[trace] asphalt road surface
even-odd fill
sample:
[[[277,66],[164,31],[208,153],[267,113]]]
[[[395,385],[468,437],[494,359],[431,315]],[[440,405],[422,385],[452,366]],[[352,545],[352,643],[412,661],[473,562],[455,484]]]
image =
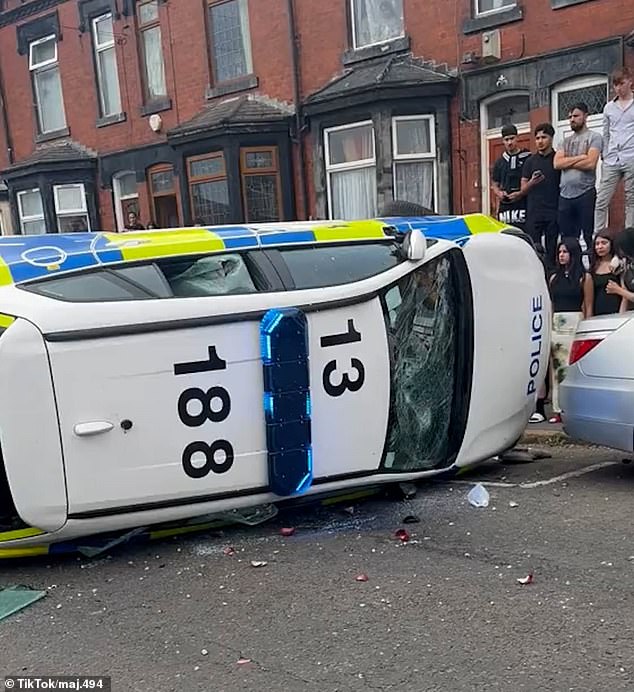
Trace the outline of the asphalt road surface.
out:
[[[632,497],[634,490],[634,464],[624,465],[618,453],[581,447],[554,447],[552,459],[525,464],[490,464],[457,481],[422,485],[413,500],[367,499],[348,506],[310,508],[283,513],[269,523],[115,550],[109,557],[48,559],[1,563],[0,584],[24,584],[48,590],[47,597],[0,623],[0,674],[108,674],[114,691],[234,692],[240,690],[310,692],[373,690],[514,690],[575,691],[632,690],[634,685],[634,556]],[[476,509],[467,502],[467,492],[481,479],[491,496],[489,507]],[[411,535],[404,543],[393,534],[404,527]],[[295,527],[293,537],[280,536],[280,527]],[[402,524],[406,515],[419,516],[420,523]],[[531,574],[534,583],[523,585],[517,581]],[[251,561],[264,561],[268,564],[254,568]]]

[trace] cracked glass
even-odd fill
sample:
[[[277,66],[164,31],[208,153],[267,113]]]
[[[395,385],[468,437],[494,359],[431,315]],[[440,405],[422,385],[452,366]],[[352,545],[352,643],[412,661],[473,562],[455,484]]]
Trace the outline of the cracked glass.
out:
[[[447,460],[449,445],[449,431],[454,397],[459,326],[458,291],[451,275],[452,261],[446,256],[432,260],[404,278],[384,292],[383,301],[390,353],[392,378],[390,418],[385,464],[385,471],[417,471],[434,468]]]

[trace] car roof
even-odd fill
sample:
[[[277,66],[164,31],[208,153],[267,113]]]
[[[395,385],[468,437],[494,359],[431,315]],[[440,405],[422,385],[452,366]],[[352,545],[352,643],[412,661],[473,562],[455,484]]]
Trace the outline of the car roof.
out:
[[[313,245],[321,243],[352,243],[390,238],[414,228],[422,230],[428,237],[457,241],[475,233],[500,231],[507,226],[481,214],[459,216],[404,217],[347,221],[280,222],[267,224],[233,225],[127,232],[88,232],[0,237],[0,285],[13,284],[66,272],[119,263],[196,254],[208,254],[233,250]]]

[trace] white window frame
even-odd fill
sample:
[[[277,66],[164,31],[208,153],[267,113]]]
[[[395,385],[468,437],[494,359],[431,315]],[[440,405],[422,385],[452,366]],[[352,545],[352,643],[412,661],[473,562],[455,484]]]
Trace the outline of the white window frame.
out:
[[[34,221],[45,221],[44,207],[43,200],[40,188],[36,187],[31,189],[23,190],[17,192],[18,213],[20,224],[20,230],[23,235],[27,235],[24,230],[24,223]],[[24,215],[22,203],[22,198],[27,194],[35,193],[35,192],[39,194],[42,207],[42,213],[37,215],[30,215],[28,216]]]
[[[488,119],[488,106],[495,102],[518,96],[529,98],[528,92],[523,90],[510,90],[485,99],[480,103],[481,147],[481,208],[485,214],[489,212],[490,198],[490,175],[492,163],[489,159],[489,142],[494,139],[501,139],[500,128],[489,128]],[[523,123],[516,124],[518,135],[529,134],[532,132],[530,120]]]
[[[58,40],[56,34],[51,34],[29,43],[29,71],[33,74],[32,84],[36,105],[38,131],[43,135],[56,130],[44,130],[40,111],[41,107],[40,96],[38,86],[37,74],[51,70],[56,68],[59,72],[58,51]],[[33,48],[37,46],[51,41],[54,41],[55,50],[53,58],[37,63],[33,63]],[[63,127],[66,127],[66,119],[62,88],[61,93],[61,101],[60,105],[62,112]],[[60,88],[61,86],[61,74],[60,76]]]
[[[353,48],[355,50],[359,50],[374,46],[385,44],[390,41],[394,41],[405,36],[405,22],[403,22],[401,34],[385,40],[367,44],[359,45],[357,39],[355,8],[355,0],[349,0],[350,4],[350,12],[351,28]]]
[[[340,171],[347,171],[357,169],[370,168],[374,168],[376,173],[376,131],[372,120],[365,120],[338,126],[332,127],[324,129],[324,150],[327,187],[328,217],[333,220],[331,180],[331,174]],[[372,126],[372,150],[373,154],[372,158],[359,160],[352,163],[348,162],[337,164],[330,164],[330,148],[329,135],[334,132],[357,128],[368,125]]]
[[[107,12],[92,19],[92,31],[95,60],[96,73],[98,87],[101,116],[105,118],[119,115],[122,111],[121,93],[119,80],[117,59],[116,52],[116,43],[114,35],[114,18],[111,12]],[[115,67],[115,75],[118,92],[119,109],[110,113],[106,112],[105,106],[104,87],[102,80],[102,75],[100,57],[102,53],[110,49],[114,50],[115,59],[114,63]],[[98,38],[97,24],[109,17],[113,26],[113,32],[112,39],[100,44]]]
[[[35,71],[58,62],[58,51],[57,38],[55,34],[52,34],[33,41],[29,43],[29,71]],[[33,48],[44,43],[51,41],[52,40],[54,41],[55,49],[55,53],[54,57],[48,60],[38,63],[33,63]]]
[[[64,217],[86,215],[87,229],[90,232],[91,228],[90,216],[88,212],[85,189],[85,185],[82,183],[69,183],[67,184],[54,185],[53,189],[55,212],[57,220]],[[81,207],[73,209],[66,209],[60,212],[59,203],[59,189],[77,188],[81,190],[82,198],[83,203]]]
[[[438,205],[438,166],[436,136],[435,128],[436,124],[435,116],[431,114],[418,114],[420,115],[398,116],[392,117],[392,134],[393,184],[393,193],[394,199],[397,199],[396,185],[396,166],[400,162],[433,161],[433,211],[437,211]],[[397,139],[397,126],[398,122],[409,121],[415,121],[429,121],[430,143],[430,152],[427,154],[418,153],[410,154],[398,154]]]
[[[481,0],[474,0],[475,6],[475,17],[484,17],[493,15],[502,12],[510,10],[517,6],[517,0],[514,1],[512,5],[509,5],[489,10],[480,11],[480,6]]]
[[[610,89],[609,78],[604,75],[595,74],[566,80],[559,83],[551,90],[551,104],[552,122],[555,129],[554,148],[556,149],[562,144],[565,137],[571,133],[568,119],[564,120],[559,120],[559,94],[582,88],[596,86],[606,86],[607,99],[610,100]],[[587,123],[588,128],[596,131],[602,134],[603,126],[603,122],[602,113],[590,115],[588,118]],[[599,188],[601,177],[602,163],[602,159],[600,156],[596,170],[596,187]]]
[[[117,230],[122,233],[125,229],[125,225],[127,220],[124,216],[122,206],[122,202],[134,199],[138,201],[139,198],[138,189],[136,193],[121,195],[121,178],[127,175],[134,175],[136,179],[136,172],[131,170],[127,170],[125,171],[120,171],[113,176],[113,189],[115,204],[115,215],[117,226]]]

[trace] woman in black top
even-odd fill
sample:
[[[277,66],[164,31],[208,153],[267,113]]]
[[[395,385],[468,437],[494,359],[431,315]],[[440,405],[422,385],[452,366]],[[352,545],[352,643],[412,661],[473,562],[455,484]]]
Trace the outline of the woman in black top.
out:
[[[601,315],[618,313],[621,305],[621,296],[607,292],[607,286],[610,281],[619,282],[619,263],[614,250],[611,236],[605,230],[595,235],[590,271],[592,277],[594,292],[593,315]]]
[[[593,304],[593,280],[583,267],[581,250],[578,239],[572,238],[563,238],[557,249],[557,268],[551,275],[549,282],[553,309],[553,324],[551,350],[551,395],[554,414],[548,421],[552,423],[561,422],[561,410],[559,400],[559,387],[565,376],[571,347],[579,320],[592,316]]]
[[[621,301],[620,310],[621,313],[634,309],[634,228],[627,228],[616,236],[615,245],[618,253],[625,261],[625,268],[622,274],[620,284],[615,281],[610,281],[606,288],[607,292],[619,297]]]

